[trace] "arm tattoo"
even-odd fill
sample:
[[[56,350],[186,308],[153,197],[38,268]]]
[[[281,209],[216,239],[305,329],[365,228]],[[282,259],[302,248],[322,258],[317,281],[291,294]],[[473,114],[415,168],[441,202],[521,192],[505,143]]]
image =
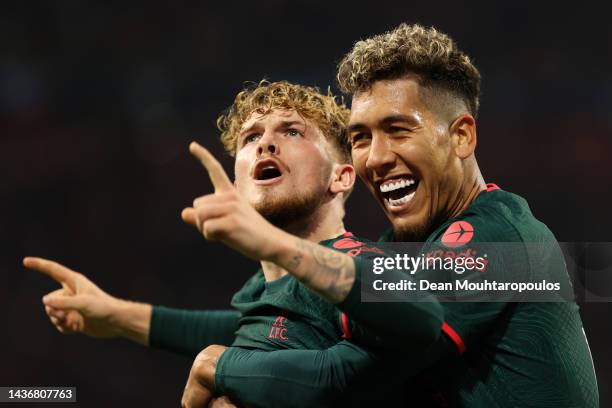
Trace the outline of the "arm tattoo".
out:
[[[298,239],[296,243],[297,254],[293,257],[288,266],[295,271],[299,265],[303,265],[299,278],[302,282],[317,292],[329,301],[333,303],[338,303],[344,300],[350,291],[355,279],[355,270],[353,260],[347,255],[301,239]],[[312,264],[308,262],[300,262],[304,259],[304,255],[310,255],[314,261]]]
[[[303,256],[304,255],[299,254],[295,254],[289,262],[288,267],[288,269],[293,270],[298,268],[302,260]]]

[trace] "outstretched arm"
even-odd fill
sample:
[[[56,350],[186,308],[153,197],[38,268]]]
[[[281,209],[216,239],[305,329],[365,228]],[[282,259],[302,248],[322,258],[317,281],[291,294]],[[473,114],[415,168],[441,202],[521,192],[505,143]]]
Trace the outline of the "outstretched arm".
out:
[[[55,328],[63,334],[79,333],[98,338],[109,338],[122,337],[141,344],[177,352],[192,357],[209,344],[231,344],[238,325],[239,313],[231,310],[223,311],[203,310],[205,311],[180,310],[120,299],[110,295],[101,289],[81,273],[72,270],[56,262],[41,258],[27,257],[23,262],[25,267],[41,272],[53,279],[63,287],[42,297],[46,312]]]
[[[98,338],[104,338],[123,337],[143,345],[148,345],[152,305],[119,299],[108,294],[83,275],[60,264],[46,259],[33,257],[27,257],[22,261],[25,267],[38,271],[50,277],[63,287],[42,297],[46,312],[56,329],[64,334],[79,333]]]
[[[169,308],[161,306],[154,306],[151,320],[150,341],[150,346],[179,353],[192,358],[204,348],[212,344],[220,344],[228,347],[234,340],[239,323],[240,313],[234,310],[186,310]]]

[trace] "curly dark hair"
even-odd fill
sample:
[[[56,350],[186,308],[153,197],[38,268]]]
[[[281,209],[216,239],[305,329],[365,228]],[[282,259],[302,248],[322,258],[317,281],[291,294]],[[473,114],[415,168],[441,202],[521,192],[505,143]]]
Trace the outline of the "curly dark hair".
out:
[[[337,80],[343,92],[353,94],[369,89],[376,80],[397,79],[411,74],[416,76],[419,85],[429,90],[440,91],[460,98],[465,104],[468,111],[473,117],[477,116],[479,106],[480,84],[480,74],[467,55],[460,50],[455,42],[447,35],[438,31],[434,27],[426,28],[417,24],[410,25],[403,23],[394,30],[356,42],[352,50],[344,56],[338,67]]]

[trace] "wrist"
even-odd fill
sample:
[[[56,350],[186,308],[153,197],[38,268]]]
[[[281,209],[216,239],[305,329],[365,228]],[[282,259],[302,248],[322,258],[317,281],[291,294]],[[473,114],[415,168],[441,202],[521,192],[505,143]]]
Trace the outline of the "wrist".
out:
[[[284,259],[288,257],[290,250],[289,243],[293,242],[295,237],[278,228],[274,227],[270,234],[269,241],[267,245],[267,249],[261,260],[271,262],[283,267]]]
[[[148,346],[149,340],[150,325],[152,312],[152,305],[148,304],[135,302],[116,298],[113,298],[111,309],[111,313],[110,324],[116,337],[121,337]]]

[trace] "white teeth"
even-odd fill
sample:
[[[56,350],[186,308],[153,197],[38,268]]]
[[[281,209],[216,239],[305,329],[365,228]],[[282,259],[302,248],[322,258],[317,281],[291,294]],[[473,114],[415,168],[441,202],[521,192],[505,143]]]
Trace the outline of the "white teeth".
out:
[[[396,181],[391,181],[380,185],[380,191],[383,193],[387,193],[395,191],[399,189],[411,186],[415,184],[417,180],[413,179],[402,178]],[[398,207],[403,205],[407,203],[412,200],[416,192],[414,191],[409,194],[397,199],[385,198],[386,203],[391,207]]]
[[[385,199],[390,206],[400,206],[410,201],[414,196],[416,192],[413,191],[413,192],[399,199],[395,200],[388,198],[390,199]]]
[[[415,184],[415,180],[413,179],[403,179],[398,181],[380,185],[380,191],[384,193],[389,192]]]

